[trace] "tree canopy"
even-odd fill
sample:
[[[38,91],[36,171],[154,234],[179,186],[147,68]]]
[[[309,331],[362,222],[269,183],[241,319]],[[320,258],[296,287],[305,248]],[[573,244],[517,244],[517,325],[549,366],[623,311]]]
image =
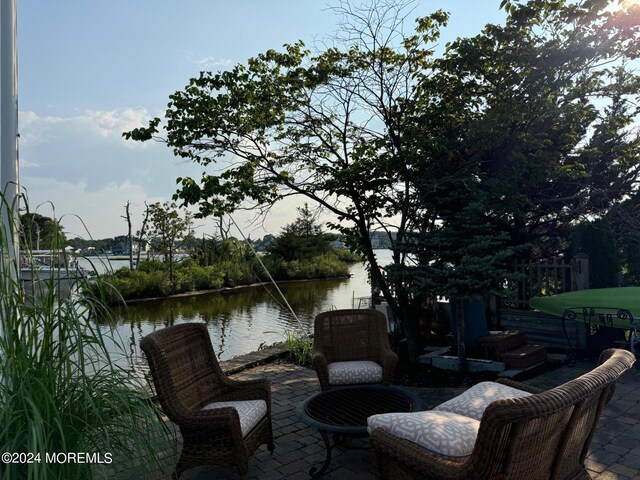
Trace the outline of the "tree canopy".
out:
[[[174,255],[179,241],[190,235],[191,219],[191,213],[185,212],[183,217],[174,203],[166,202],[162,203],[158,202],[148,207],[150,220],[149,232],[148,233],[152,250],[157,252],[163,255],[165,263],[169,265],[170,280],[172,287],[174,282]]]
[[[65,247],[66,238],[61,225],[58,220],[36,213],[26,213],[20,216],[21,232],[21,248],[31,250],[39,250],[62,249]]]
[[[298,216],[295,221],[285,226],[281,232],[267,248],[267,252],[271,255],[287,261],[309,259],[323,254],[327,252],[331,249],[330,242],[334,239],[333,235],[327,234],[323,232],[321,227],[317,222],[307,204],[302,207],[298,207]]]
[[[404,5],[389,1],[378,3],[379,15],[368,15],[368,11],[343,3],[337,10],[352,22],[344,26],[342,43],[347,48],[331,47],[314,55],[301,42],[285,45],[284,51],[269,50],[228,71],[217,73],[203,72],[184,89],[173,94],[166,112],[165,141],[177,155],[212,168],[198,180],[180,177],[176,200],[198,205],[202,216],[217,215],[240,208],[267,207],[280,198],[297,194],[320,205],[339,219],[334,228],[345,235],[349,246],[368,258],[374,283],[385,284],[369,238],[370,230],[393,232],[399,240],[411,228],[415,210],[411,149],[403,132],[410,110],[417,75],[430,67],[431,49],[448,17],[444,12],[438,12],[418,20],[419,31],[409,38],[400,33]],[[125,137],[145,141],[158,136],[161,119],[155,118],[148,126],[125,133]],[[395,302],[389,292],[384,291],[389,301]]]
[[[421,290],[462,296],[487,293],[500,287],[508,258],[516,252],[542,256],[565,249],[570,225],[586,217],[601,217],[635,190],[640,170],[640,139],[633,125],[638,119],[640,80],[631,67],[639,59],[640,7],[610,10],[608,0],[558,0],[502,1],[508,17],[503,25],[488,25],[476,36],[455,40],[437,57],[434,47],[449,17],[442,10],[416,19],[414,32],[405,34],[409,4],[382,0],[361,8],[341,1],[335,11],[344,19],[336,42],[315,53],[300,42],[285,45],[282,51],[270,50],[221,73],[203,72],[183,89],[171,95],[163,125],[159,117],[123,136],[144,142],[153,138],[165,142],[177,155],[209,168],[200,179],[179,178],[175,199],[198,207],[201,216],[218,215],[241,208],[265,209],[284,196],[300,195],[339,218],[334,226],[353,249],[367,256],[373,280],[398,315],[403,316],[403,298],[411,291]],[[386,231],[391,241],[396,275],[387,279],[375,257],[369,231]],[[408,286],[405,265],[410,269],[413,284]]]
[[[420,108],[415,127],[422,131],[420,148],[425,152],[425,188],[434,198],[452,187],[452,181],[467,185],[478,184],[490,203],[483,210],[507,222],[512,245],[528,244],[536,256],[558,253],[564,247],[556,242],[572,224],[587,216],[601,216],[635,188],[639,172],[640,144],[637,131],[632,128],[638,117],[640,82],[627,63],[638,60],[639,9],[607,11],[608,1],[575,2],[534,0],[529,2],[502,2],[509,14],[504,26],[488,25],[478,36],[455,40],[435,63],[434,74],[421,83]],[[428,204],[425,210],[437,214],[438,208]]]

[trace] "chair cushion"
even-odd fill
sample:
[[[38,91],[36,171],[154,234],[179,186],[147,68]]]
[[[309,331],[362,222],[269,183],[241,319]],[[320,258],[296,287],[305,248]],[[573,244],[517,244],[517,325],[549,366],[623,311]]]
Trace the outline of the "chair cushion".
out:
[[[530,396],[532,394],[527,392],[495,382],[481,382],[470,388],[463,393],[446,402],[439,405],[432,410],[437,411],[443,411],[450,412],[469,417],[479,421],[488,405],[495,400]]]
[[[428,411],[405,413],[393,413],[374,415],[368,418],[368,430],[370,434],[375,428],[380,428],[396,436],[415,443],[438,455],[452,457],[463,457],[471,454],[474,447],[480,422],[471,418],[453,413],[443,411],[437,412],[432,410]]]
[[[383,371],[382,366],[375,362],[371,361],[347,361],[345,362],[334,362],[328,364],[328,368],[329,384],[334,385],[362,384],[371,383],[377,383],[382,382],[383,376]]]
[[[213,402],[204,406],[203,410],[217,409],[225,407],[234,407],[238,413],[240,422],[241,430],[243,437],[253,429],[257,424],[267,413],[267,406],[265,400],[250,400],[246,401]]]

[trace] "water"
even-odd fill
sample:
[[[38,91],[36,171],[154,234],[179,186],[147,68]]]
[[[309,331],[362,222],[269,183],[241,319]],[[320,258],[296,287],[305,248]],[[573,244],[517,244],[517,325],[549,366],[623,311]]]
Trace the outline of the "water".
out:
[[[129,259],[114,259],[105,255],[96,255],[98,256],[84,257],[78,257],[78,262],[79,266],[91,272],[95,271],[99,274],[101,274],[113,272],[123,267],[129,268]]]
[[[257,350],[263,345],[268,345],[285,340],[285,332],[301,329],[273,286],[239,289],[235,293],[227,295],[216,293],[130,303],[127,307],[116,307],[112,326],[131,356],[140,359],[139,341],[142,337],[154,331],[171,325],[189,322],[203,322],[207,324],[215,352],[221,361]],[[370,296],[370,288],[365,264],[358,263],[350,267],[351,278],[346,279],[318,280],[278,284],[281,290],[298,317],[304,329],[313,332],[313,320],[319,312],[334,309],[358,307],[359,298]],[[381,249],[377,253],[382,266],[390,261],[390,251]],[[107,331],[110,327],[103,325],[103,331]]]

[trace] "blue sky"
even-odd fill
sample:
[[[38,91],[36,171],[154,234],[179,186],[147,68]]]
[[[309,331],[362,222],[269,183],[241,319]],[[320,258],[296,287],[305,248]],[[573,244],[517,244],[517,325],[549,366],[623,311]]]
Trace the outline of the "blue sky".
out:
[[[260,52],[302,39],[309,45],[336,32],[339,19],[328,7],[336,2],[308,0],[113,0],[106,2],[78,0],[17,0],[18,32],[20,159],[20,180],[28,195],[31,209],[53,217],[51,202],[69,237],[102,238],[125,234],[124,205],[131,201],[135,229],[139,227],[145,202],[168,201],[174,192],[176,177],[191,175],[199,178],[203,168],[178,160],[164,145],[128,143],[121,138],[121,132],[144,124],[147,119],[162,113],[171,93],[183,87],[202,69],[219,70],[244,61]],[[424,15],[441,8],[451,13],[450,25],[443,32],[442,42],[478,33],[485,24],[502,22],[505,14],[497,9],[501,0],[418,0],[412,17]],[[274,233],[295,218],[295,200],[275,207],[260,227],[248,227],[247,218],[239,215],[238,220],[255,239],[267,232]],[[197,221],[201,232],[213,233],[206,222]]]

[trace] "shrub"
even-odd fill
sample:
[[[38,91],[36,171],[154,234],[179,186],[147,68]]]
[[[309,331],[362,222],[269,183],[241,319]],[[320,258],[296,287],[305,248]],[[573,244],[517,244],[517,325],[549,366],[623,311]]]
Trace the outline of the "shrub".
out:
[[[285,337],[286,335],[285,343],[288,349],[290,360],[294,363],[306,367],[312,367],[312,361],[314,349],[312,340],[300,332],[289,331],[285,331]]]
[[[100,281],[106,299],[110,304],[126,300],[167,296],[172,293],[180,293],[252,284],[265,277],[254,273],[262,269],[254,258],[248,259],[239,255],[233,255],[224,260],[207,267],[200,266],[194,259],[186,259],[176,265],[174,276],[174,289],[171,288],[168,269],[158,260],[141,261],[139,270],[131,271],[124,267],[109,275],[105,275]],[[295,280],[344,276],[348,274],[348,267],[333,251],[310,259],[288,261],[268,255],[264,259],[265,264],[273,277],[279,280]]]
[[[149,273],[155,271],[164,271],[168,269],[166,265],[162,261],[158,259],[147,259],[140,262],[136,271]]]

